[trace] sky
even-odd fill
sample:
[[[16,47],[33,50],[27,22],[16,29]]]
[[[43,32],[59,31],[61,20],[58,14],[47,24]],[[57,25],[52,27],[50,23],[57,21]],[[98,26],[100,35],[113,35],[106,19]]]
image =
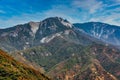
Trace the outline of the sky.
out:
[[[120,0],[0,0],[0,28],[5,28],[14,26],[18,24],[23,24],[32,21],[38,22],[46,18],[51,17],[57,17],[55,16],[61,17],[68,20],[69,22],[74,23],[81,23],[94,21],[95,22],[101,22],[110,24],[115,25],[119,25],[120,27]]]

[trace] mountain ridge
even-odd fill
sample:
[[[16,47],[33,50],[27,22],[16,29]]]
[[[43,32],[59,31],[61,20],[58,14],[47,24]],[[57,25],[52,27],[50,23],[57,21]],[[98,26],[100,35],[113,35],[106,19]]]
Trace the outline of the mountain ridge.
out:
[[[68,22],[68,21],[58,17],[51,17],[53,18],[48,18],[40,22],[30,22],[22,25],[18,25],[14,27],[0,30],[0,37],[2,40],[0,42],[2,46],[2,49],[6,50],[5,49],[5,48],[10,51],[12,48],[12,50],[16,49],[16,50],[18,49],[19,50],[27,48],[32,46],[42,44],[39,41],[39,40],[48,35],[53,34],[58,32],[63,31],[72,27],[73,25]],[[5,41],[7,42],[5,43],[4,44],[8,45],[8,46],[4,48],[3,41],[4,42]]]
[[[99,33],[99,28],[95,29],[99,25],[97,24],[96,23],[95,27],[93,30],[94,33],[96,30],[95,36],[91,36],[93,35],[86,33],[85,30],[91,31],[92,26],[91,25],[86,23],[87,25],[90,29],[89,29],[83,26],[85,25],[80,26],[76,26],[68,21],[64,19],[57,17],[51,17],[53,18],[48,18],[40,22],[34,23],[36,22],[30,22],[24,25],[19,25],[14,29],[9,29],[0,33],[0,47],[5,50],[12,53],[10,54],[13,55],[17,54],[29,61],[29,62],[34,63],[42,67],[45,71],[51,78],[61,80],[59,79],[65,80],[63,79],[78,80],[78,79],[83,80],[83,79],[90,80],[88,79],[95,80],[99,79],[106,80],[115,80],[120,79],[119,69],[120,67],[120,63],[119,59],[120,57],[120,53],[119,49],[118,49],[111,44],[107,43],[104,41],[96,37],[100,35],[101,33],[101,28]],[[100,24],[100,27],[102,27],[103,24]],[[13,57],[17,58],[17,55]]]
[[[80,23],[76,24],[74,24],[74,26],[80,29],[85,33],[89,35],[104,41],[105,42],[113,45],[120,46],[120,41],[119,43],[120,38],[119,35],[120,31],[120,27],[119,26],[111,25],[105,23],[97,22],[90,22],[86,23],[78,24]]]

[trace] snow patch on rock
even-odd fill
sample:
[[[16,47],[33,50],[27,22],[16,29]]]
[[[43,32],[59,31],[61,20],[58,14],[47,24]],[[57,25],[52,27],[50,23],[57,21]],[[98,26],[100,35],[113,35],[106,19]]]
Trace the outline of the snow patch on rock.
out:
[[[72,28],[73,25],[70,23],[66,22],[62,20],[61,23],[65,26],[70,27],[68,28]]]
[[[34,34],[36,33],[39,28],[39,24],[41,23],[37,22],[30,22],[29,24],[31,25],[31,29]]]
[[[13,37],[17,37],[19,35],[17,33],[13,33]]]
[[[22,53],[19,54],[23,56],[24,53],[20,52]]]
[[[45,37],[40,40],[41,43],[48,43],[49,42],[53,39],[58,36],[61,36],[61,33],[58,33],[54,34],[55,35]]]
[[[67,35],[69,35],[70,31],[71,30],[66,30],[65,33]]]
[[[19,35],[15,32],[10,32],[12,33],[8,33],[8,35],[13,37],[17,37]],[[6,36],[7,36],[7,35],[6,34]]]

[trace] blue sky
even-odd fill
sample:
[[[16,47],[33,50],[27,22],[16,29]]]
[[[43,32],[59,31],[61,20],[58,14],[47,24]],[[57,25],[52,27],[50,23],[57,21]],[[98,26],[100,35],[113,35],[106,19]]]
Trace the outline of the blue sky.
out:
[[[120,0],[0,0],[0,28],[5,28],[14,26],[14,25],[26,23],[30,21],[37,21],[37,22],[42,20],[48,17],[52,17],[56,16],[65,18],[66,19],[72,23],[80,23],[92,21],[98,22],[102,22],[111,24],[116,25],[120,25]]]

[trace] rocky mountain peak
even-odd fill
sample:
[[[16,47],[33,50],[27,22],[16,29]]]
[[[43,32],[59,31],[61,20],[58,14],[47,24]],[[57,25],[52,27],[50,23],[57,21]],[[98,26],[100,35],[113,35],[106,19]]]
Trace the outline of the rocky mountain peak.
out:
[[[32,21],[28,23],[31,27],[31,31],[35,34],[39,28],[39,26],[40,22],[34,22]]]
[[[48,22],[48,24],[51,23],[50,25],[60,25],[64,26],[68,28],[72,28],[73,25],[68,21],[67,20],[60,17],[52,17],[48,18],[42,21],[44,23]]]

